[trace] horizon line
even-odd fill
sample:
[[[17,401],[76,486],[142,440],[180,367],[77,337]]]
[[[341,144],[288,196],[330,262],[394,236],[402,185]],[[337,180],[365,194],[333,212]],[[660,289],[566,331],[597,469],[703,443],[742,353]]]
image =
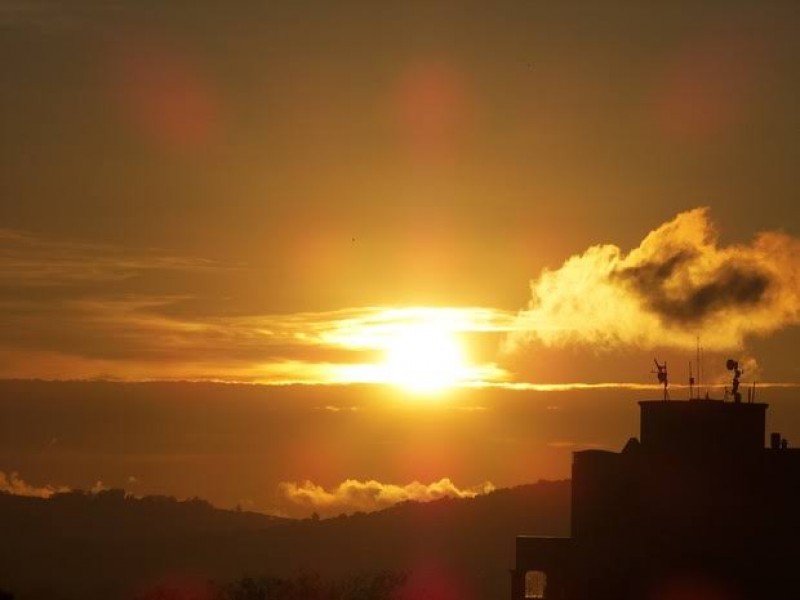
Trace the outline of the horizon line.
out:
[[[402,391],[402,387],[388,382],[339,381],[319,382],[297,380],[253,381],[218,378],[133,378],[129,379],[112,377],[82,378],[4,377],[0,377],[0,383],[19,382],[62,383],[106,383],[129,384],[157,384],[161,383],[178,384],[203,384],[278,387],[306,387],[310,388],[325,387],[382,387]],[[657,383],[629,382],[514,382],[466,381],[455,385],[437,394],[444,395],[452,391],[466,389],[485,389],[492,388],[516,391],[561,391],[607,389],[648,390],[662,390],[663,386]],[[800,388],[800,382],[759,382],[748,382],[747,387],[755,384],[755,388],[789,389]],[[707,390],[718,390],[727,388],[728,384],[724,382],[701,386]],[[669,389],[688,390],[699,386],[681,383],[669,385]]]

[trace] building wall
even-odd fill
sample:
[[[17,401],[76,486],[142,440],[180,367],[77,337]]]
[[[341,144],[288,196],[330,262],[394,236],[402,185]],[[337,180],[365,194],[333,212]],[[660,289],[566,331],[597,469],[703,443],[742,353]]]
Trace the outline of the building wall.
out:
[[[551,541],[538,538],[518,538],[517,549],[515,600],[524,597],[524,573],[531,568],[548,572],[548,597],[560,600],[655,600],[657,591],[694,585],[706,597],[769,600],[800,595],[800,565],[795,564],[800,543],[800,450],[764,448],[765,405],[724,403],[717,401],[666,402],[642,402],[641,443],[629,443],[622,453],[593,450],[574,453],[572,478],[572,539]]]

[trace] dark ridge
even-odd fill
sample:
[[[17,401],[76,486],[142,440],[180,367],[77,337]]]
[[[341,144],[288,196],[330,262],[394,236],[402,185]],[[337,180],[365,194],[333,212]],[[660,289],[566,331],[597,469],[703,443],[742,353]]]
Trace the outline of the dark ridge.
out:
[[[178,502],[167,498],[134,500],[115,490],[92,496],[84,494],[58,495],[49,500],[0,495],[0,528],[3,532],[3,543],[0,547],[0,588],[14,592],[18,600],[130,600],[161,581],[184,577],[199,581],[229,582],[242,576],[286,576],[306,568],[331,578],[369,572],[389,571],[413,574],[437,570],[458,583],[463,598],[507,597],[510,592],[508,569],[513,560],[513,538],[520,532],[542,535],[563,535],[569,532],[569,482],[544,482],[500,490],[470,499],[444,499],[424,504],[407,502],[376,513],[362,513],[321,520],[287,520],[258,514],[216,509],[201,500]]]

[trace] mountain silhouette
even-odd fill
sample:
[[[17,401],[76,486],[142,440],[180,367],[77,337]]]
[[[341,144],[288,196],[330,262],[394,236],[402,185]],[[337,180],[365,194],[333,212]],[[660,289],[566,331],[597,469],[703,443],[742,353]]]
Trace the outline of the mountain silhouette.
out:
[[[504,489],[470,499],[443,499],[428,503],[406,502],[379,512],[324,519],[290,520],[254,513],[216,509],[200,499],[179,502],[167,497],[128,498],[121,489],[92,494],[78,493],[58,494],[46,500],[0,494],[0,529],[4,534],[0,552],[0,588],[13,592],[17,600],[131,600],[148,589],[175,578],[225,583],[247,575],[281,577],[306,569],[334,578],[382,571],[403,572],[411,584],[440,590],[446,580],[463,600],[509,596],[508,566],[513,562],[514,536],[521,532],[539,535],[563,535],[569,531],[570,482],[545,482]]]

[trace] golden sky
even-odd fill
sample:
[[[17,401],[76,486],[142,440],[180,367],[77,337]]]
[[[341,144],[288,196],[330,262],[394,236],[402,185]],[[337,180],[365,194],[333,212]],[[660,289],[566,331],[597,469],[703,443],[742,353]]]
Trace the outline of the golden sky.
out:
[[[800,89],[800,7],[793,1],[550,2],[262,3],[20,0],[0,3],[0,378],[139,381],[178,380],[311,385],[338,395],[351,384],[391,384],[410,396],[438,396],[456,386],[484,394],[650,382],[652,356],[671,362],[673,383],[685,382],[698,338],[706,351],[708,382],[724,383],[723,359],[734,355],[746,365],[746,379],[782,384],[800,382],[794,358],[800,318],[800,254],[797,199],[797,102]],[[484,488],[476,470],[458,494]],[[11,472],[13,447],[0,466]],[[312,493],[298,481],[297,494]]]

